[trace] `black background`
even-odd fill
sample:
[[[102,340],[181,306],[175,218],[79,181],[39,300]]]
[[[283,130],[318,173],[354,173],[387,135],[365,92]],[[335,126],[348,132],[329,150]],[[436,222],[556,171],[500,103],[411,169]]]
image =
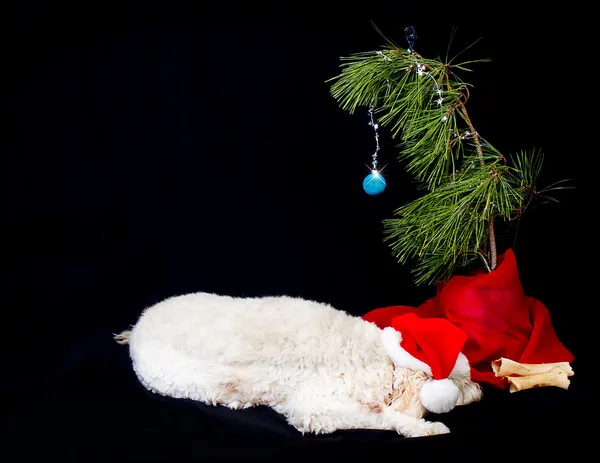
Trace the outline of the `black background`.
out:
[[[142,309],[162,298],[195,290],[242,296],[289,294],[326,302],[357,315],[385,305],[417,305],[434,294],[434,287],[415,287],[409,268],[396,263],[382,239],[381,221],[417,194],[410,178],[396,160],[396,150],[385,129],[381,131],[380,163],[386,164],[388,188],[382,196],[368,197],[361,187],[375,145],[366,110],[351,116],[338,108],[325,81],[339,73],[339,56],[376,49],[382,44],[369,19],[273,18],[268,15],[214,15],[183,2],[87,2],[83,3],[23,1],[9,14],[9,37],[4,46],[3,133],[4,264],[2,341],[4,397],[31,397],[30,391],[44,389],[50,380],[85,361],[97,345],[135,321]],[[403,29],[410,24],[417,30],[416,50],[426,57],[444,56],[453,28],[457,28],[450,55],[476,42],[464,52],[464,59],[492,58],[492,62],[477,64],[462,78],[473,85],[468,108],[476,130],[505,154],[539,147],[545,154],[541,185],[568,177],[575,189],[557,193],[561,203],[541,206],[522,218],[516,238],[500,236],[502,246],[514,245],[525,294],[539,299],[549,308],[557,335],[574,354],[582,368],[593,354],[589,316],[595,312],[592,277],[595,264],[595,197],[583,177],[593,178],[596,167],[594,146],[597,91],[588,57],[591,32],[557,15],[541,23],[430,25],[426,16],[385,15],[373,22],[400,46],[406,46]]]

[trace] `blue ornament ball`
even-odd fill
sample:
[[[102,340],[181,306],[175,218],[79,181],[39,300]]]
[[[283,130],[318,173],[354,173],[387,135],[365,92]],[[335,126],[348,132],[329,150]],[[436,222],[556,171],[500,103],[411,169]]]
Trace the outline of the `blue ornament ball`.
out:
[[[370,195],[377,195],[383,192],[387,186],[384,178],[379,172],[373,172],[368,174],[363,181],[363,188],[366,193]]]

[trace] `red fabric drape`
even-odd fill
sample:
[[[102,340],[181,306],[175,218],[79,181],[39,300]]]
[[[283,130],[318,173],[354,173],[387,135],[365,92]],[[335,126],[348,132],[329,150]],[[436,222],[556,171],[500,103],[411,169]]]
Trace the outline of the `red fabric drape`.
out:
[[[514,252],[509,249],[499,257],[499,263],[495,270],[489,273],[477,272],[467,276],[454,276],[438,288],[436,296],[426,301],[418,307],[406,306],[393,306],[376,309],[364,315],[363,319],[374,323],[381,328],[391,326],[392,318],[407,313],[413,313],[422,318],[441,317],[451,321],[468,335],[463,351],[471,366],[471,376],[474,381],[498,388],[506,388],[505,384],[500,378],[496,378],[491,368],[491,362],[501,357],[524,363],[571,362],[575,359],[570,351],[559,341],[553,328],[548,309],[538,300],[524,295],[520,281]]]

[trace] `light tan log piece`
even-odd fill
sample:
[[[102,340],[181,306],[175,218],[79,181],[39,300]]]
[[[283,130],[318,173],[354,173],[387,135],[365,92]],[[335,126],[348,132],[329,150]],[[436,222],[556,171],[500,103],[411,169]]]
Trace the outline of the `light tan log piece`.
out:
[[[550,371],[532,375],[518,376],[507,376],[505,378],[509,385],[509,389],[510,393],[533,388],[549,386],[553,386],[568,390],[570,383],[569,376],[565,370],[560,368],[557,368]]]
[[[527,376],[550,372],[551,371],[556,369],[564,371],[567,376],[572,376],[574,373],[572,368],[568,362],[560,362],[535,364],[521,363],[505,358],[499,358],[499,359],[492,361],[492,369],[497,377],[507,377],[512,375]]]
[[[509,385],[509,392],[515,392],[538,387],[553,386],[568,389],[570,384],[569,377],[574,374],[573,370],[568,362],[562,362],[531,364],[518,362],[502,357],[492,362],[492,368],[496,376],[504,379]]]

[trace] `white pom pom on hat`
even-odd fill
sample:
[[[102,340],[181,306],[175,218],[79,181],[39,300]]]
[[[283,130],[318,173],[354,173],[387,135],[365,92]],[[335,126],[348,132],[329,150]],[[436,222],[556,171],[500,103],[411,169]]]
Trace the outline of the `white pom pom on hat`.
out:
[[[455,407],[459,399],[460,393],[458,388],[448,376],[455,374],[469,377],[470,371],[469,362],[462,352],[463,347],[467,339],[466,333],[446,319],[442,318],[419,318],[415,313],[407,313],[393,319],[390,327],[386,327],[383,331],[383,343],[393,362],[399,366],[427,373],[431,377],[422,387],[420,393],[421,402],[426,409],[433,413],[447,413]]]

